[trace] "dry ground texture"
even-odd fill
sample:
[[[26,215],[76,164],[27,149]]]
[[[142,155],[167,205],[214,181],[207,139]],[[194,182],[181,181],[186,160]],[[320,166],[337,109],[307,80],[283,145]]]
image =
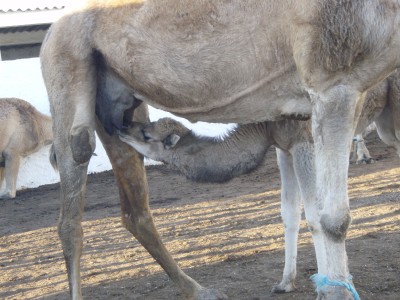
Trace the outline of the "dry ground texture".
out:
[[[164,242],[179,264],[187,273],[203,285],[220,289],[233,299],[315,299],[314,289],[308,278],[317,271],[310,235],[303,220],[300,234],[297,291],[287,295],[271,295],[270,290],[280,279],[283,266],[283,228],[280,217],[280,181],[274,150],[269,150],[265,164],[257,172],[237,178],[226,184],[201,184],[190,182],[183,177],[168,171],[162,166],[152,166],[148,168],[151,202],[154,218]],[[351,271],[362,299],[400,299],[400,161],[393,150],[387,148],[374,136],[370,137],[368,147],[378,162],[371,165],[351,165],[349,184],[353,221],[348,237],[347,247]],[[84,250],[82,258],[83,293],[86,299],[181,299],[179,291],[144,249],[120,224],[118,197],[115,181],[111,172],[89,175],[84,222]],[[66,271],[56,230],[59,204],[59,188],[57,184],[19,192],[15,200],[0,200],[0,299],[68,299]]]

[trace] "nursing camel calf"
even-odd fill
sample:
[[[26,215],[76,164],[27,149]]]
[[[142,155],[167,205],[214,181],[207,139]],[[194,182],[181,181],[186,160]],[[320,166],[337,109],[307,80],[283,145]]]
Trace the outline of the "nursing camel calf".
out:
[[[317,290],[319,299],[352,299],[357,297],[350,278],[345,247],[346,234],[351,221],[347,189],[350,144],[363,102],[363,95],[368,89],[385,79],[400,63],[399,0],[337,0],[231,0],[163,0],[92,0],[69,13],[52,25],[41,49],[42,72],[49,97],[54,124],[54,142],[61,179],[62,201],[58,230],[66,262],[70,291],[73,299],[81,299],[80,260],[82,249],[82,215],[88,162],[95,148],[96,129],[111,160],[119,188],[123,223],[165,270],[187,299],[222,299],[223,293],[203,287],[183,272],[163,245],[154,225],[148,205],[148,189],[141,155],[117,138],[115,130],[128,126],[132,119],[147,118],[135,108],[143,102],[194,121],[225,122],[247,124],[282,120],[288,118],[306,119],[311,116],[311,130],[314,141],[318,230],[321,238],[316,248],[318,264]],[[400,123],[400,118],[394,117],[395,123]],[[105,117],[111,113],[112,119]]]
[[[15,198],[16,194],[16,186],[21,157],[27,156],[37,151],[44,146],[50,144],[53,138],[52,125],[52,121],[50,117],[43,114],[38,111],[30,104],[24,100],[13,98],[2,98],[0,101],[0,150],[1,155],[0,160],[0,186],[5,179],[5,188],[0,195],[0,198]]]
[[[293,291],[295,287],[297,248],[297,242],[301,216],[301,204],[304,203],[306,217],[316,248],[320,246],[322,240],[316,200],[314,149],[310,121],[302,121],[288,120],[241,125],[231,133],[222,139],[211,138],[198,136],[179,122],[169,118],[162,118],[155,122],[149,123],[135,123],[120,132],[120,139],[134,148],[146,157],[166,163],[171,168],[179,171],[191,180],[213,182],[224,182],[242,174],[250,172],[259,166],[264,159],[266,151],[273,145],[277,148],[277,157],[282,180],[281,197],[282,218],[285,226],[285,264],[282,281],[273,288],[274,292],[280,293]],[[400,132],[394,128],[393,118],[394,104],[400,104],[400,91],[396,91],[396,86],[400,86],[400,73],[397,72],[367,94],[357,127],[360,133],[367,124],[375,121],[384,140],[400,152]]]

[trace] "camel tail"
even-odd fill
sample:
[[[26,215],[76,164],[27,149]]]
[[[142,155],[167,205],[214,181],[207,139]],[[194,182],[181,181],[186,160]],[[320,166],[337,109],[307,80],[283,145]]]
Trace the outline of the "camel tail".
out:
[[[56,155],[55,150],[54,144],[52,142],[49,152],[49,159],[50,163],[52,166],[54,170],[58,171],[58,167]]]

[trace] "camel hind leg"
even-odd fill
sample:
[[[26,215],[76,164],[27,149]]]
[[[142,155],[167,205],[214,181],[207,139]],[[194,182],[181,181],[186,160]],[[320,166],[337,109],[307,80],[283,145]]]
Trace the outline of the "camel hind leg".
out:
[[[55,123],[54,127],[56,133],[54,137],[54,144],[57,160],[57,164],[60,175],[61,197],[61,204],[59,221],[58,226],[58,232],[61,242],[67,270],[68,276],[70,294],[73,300],[78,300],[82,299],[81,289],[80,266],[80,260],[82,252],[83,241],[82,218],[86,186],[88,161],[84,162],[81,160],[77,161],[75,157],[82,154],[88,149],[92,149],[92,145],[89,144],[89,139],[83,138],[80,139],[82,151],[79,151],[80,144],[74,144],[73,135],[71,139],[71,127],[63,126],[68,123],[69,118],[65,118],[56,110],[54,110],[53,119]],[[82,134],[84,138],[88,135]]]
[[[61,242],[67,270],[70,295],[73,300],[82,300],[80,270],[80,260],[82,252],[83,242],[82,219],[87,176],[87,171],[89,160],[84,161],[83,159],[87,154],[88,149],[94,149],[90,141],[90,135],[94,135],[94,132],[89,132],[88,127],[84,127],[77,135],[73,135],[71,115],[63,113],[67,106],[71,107],[67,101],[53,105],[54,135],[54,139],[53,143],[57,159],[57,165],[60,175],[61,199],[60,214],[58,226],[58,234]]]
[[[49,98],[53,122],[54,144],[60,176],[61,196],[61,205],[58,232],[61,242],[67,270],[71,299],[76,300],[82,300],[80,272],[80,261],[82,250],[82,216],[87,176],[88,163],[95,148],[95,135],[94,131],[95,121],[96,70],[90,47],[84,40],[85,34],[67,41],[62,37],[74,34],[70,32],[65,32],[66,28],[73,28],[62,22],[68,22],[69,18],[64,18],[61,22],[51,28],[41,50],[41,56],[42,72]],[[73,22],[79,22],[78,18]]]
[[[60,175],[61,197],[61,206],[58,227],[58,232],[61,242],[67,270],[71,299],[78,300],[82,299],[81,289],[80,268],[80,260],[82,252],[83,239],[82,222],[87,175],[87,170],[89,159],[94,148],[94,143],[90,141],[94,133],[88,126],[72,129],[72,123],[71,116],[67,114],[63,114],[63,110],[70,104],[66,101],[62,104],[53,105],[54,134],[54,144],[57,160],[57,164]]]
[[[225,295],[215,290],[204,288],[191,278],[184,273],[179,267],[163,244],[155,226],[153,220],[148,203],[149,194],[145,170],[142,157],[131,147],[119,140],[118,135],[110,136],[106,134],[102,126],[98,125],[97,131],[111,162],[118,186],[122,213],[122,223],[146,249],[160,265],[180,289],[186,299],[201,300],[209,300],[226,299]]]
[[[59,144],[56,148],[58,166],[60,174],[61,196],[61,206],[58,227],[58,232],[61,242],[67,270],[70,292],[72,299],[77,300],[82,299],[81,290],[80,267],[80,260],[82,252],[83,240],[82,221],[82,217],[84,205],[84,197],[86,185],[87,173],[87,168],[88,164],[77,164],[71,157],[71,153],[63,157],[62,153],[65,148]]]

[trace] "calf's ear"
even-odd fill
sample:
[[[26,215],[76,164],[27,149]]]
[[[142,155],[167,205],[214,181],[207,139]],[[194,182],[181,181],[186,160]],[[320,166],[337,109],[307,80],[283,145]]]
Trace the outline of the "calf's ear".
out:
[[[171,134],[165,138],[163,142],[164,144],[164,148],[167,149],[173,148],[178,142],[180,140],[180,136],[175,134]]]

